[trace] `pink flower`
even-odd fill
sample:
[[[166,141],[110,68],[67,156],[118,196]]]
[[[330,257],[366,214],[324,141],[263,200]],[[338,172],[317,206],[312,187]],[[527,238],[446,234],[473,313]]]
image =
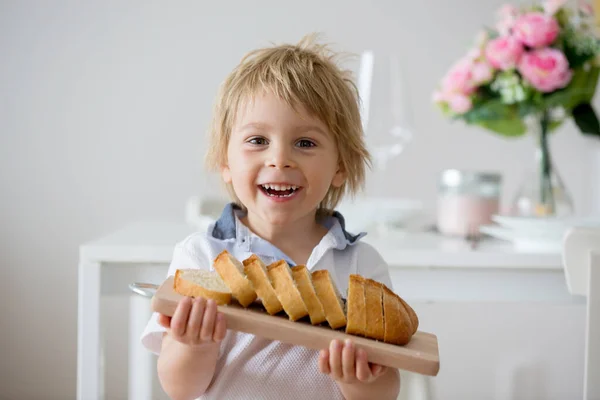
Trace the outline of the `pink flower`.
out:
[[[433,93],[432,100],[435,103],[441,103],[446,101],[446,95],[442,92],[438,90],[437,90]]]
[[[594,14],[594,8],[590,2],[591,1],[583,0],[579,0],[578,3],[578,7],[579,9],[584,15],[589,16],[593,16]]]
[[[572,72],[569,68],[568,62],[564,54],[559,50],[551,48],[546,48],[542,49],[538,49],[528,52],[523,55],[519,64],[518,69],[524,79],[530,83],[533,87],[542,92],[547,93],[566,86],[570,81],[572,76]]]
[[[456,94],[449,95],[447,99],[448,105],[453,112],[457,114],[461,114],[465,113],[471,109],[473,105],[471,100],[469,96],[458,93],[454,93]]]
[[[498,21],[496,27],[500,35],[504,36],[510,34],[512,28],[519,13],[518,9],[512,5],[506,4],[500,8],[497,12]]]
[[[471,79],[473,84],[477,86],[489,82],[493,77],[494,70],[488,62],[484,61],[478,61],[473,63],[472,70],[472,75]]]
[[[475,88],[472,82],[472,62],[467,59],[463,59],[454,64],[443,79],[442,84],[442,91],[446,93],[457,92],[467,94],[472,93],[475,89]]]
[[[544,12],[548,15],[551,16],[555,14],[560,8],[566,4],[568,0],[548,0],[543,3]]]
[[[517,20],[513,28],[513,33],[516,38],[525,45],[531,47],[541,47],[549,45],[555,40],[559,33],[560,28],[557,21],[551,16],[536,12],[532,12],[521,16]]]
[[[511,36],[503,36],[495,39],[489,42],[485,50],[486,56],[490,64],[494,67],[503,70],[514,68],[517,64],[524,50],[522,44]]]
[[[519,12],[519,11],[516,7],[510,4],[505,4],[498,9],[497,14],[498,19],[513,18],[517,16]]]

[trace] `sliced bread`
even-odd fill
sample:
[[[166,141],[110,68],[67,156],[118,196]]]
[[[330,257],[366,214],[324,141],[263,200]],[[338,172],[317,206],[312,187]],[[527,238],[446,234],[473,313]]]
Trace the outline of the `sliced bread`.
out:
[[[371,279],[365,279],[365,297],[366,319],[366,325],[365,336],[374,339],[382,341],[384,340],[384,325],[383,302],[383,293],[382,284]]]
[[[311,276],[305,265],[298,265],[291,268],[292,275],[297,287],[306,306],[310,317],[311,324],[316,325],[320,324],[326,321],[325,312],[323,306],[317,296],[312,281]]]
[[[283,307],[277,296],[267,272],[265,265],[259,257],[253,254],[247,259],[243,260],[244,270],[247,277],[251,282],[260,300],[268,313],[272,315],[276,314],[282,311]]]
[[[174,290],[181,295],[192,297],[201,297],[215,300],[218,305],[229,304],[232,299],[232,294],[230,290],[218,274],[213,271],[209,271],[196,269],[177,269],[174,278]]]
[[[285,260],[279,260],[267,266],[267,272],[278,298],[290,320],[296,321],[308,315],[308,310],[296,285],[289,266]]]
[[[365,295],[365,280],[362,276],[355,274],[351,274],[349,278],[347,300],[347,316],[346,333],[361,336],[365,336],[367,324],[366,304]]]
[[[406,344],[411,340],[413,329],[412,324],[408,314],[401,302],[399,297],[392,291],[383,284],[383,297],[384,319],[384,342],[393,344],[402,345]]]
[[[236,299],[243,307],[247,307],[256,300],[257,295],[251,283],[244,274],[244,267],[242,263],[234,257],[226,250],[223,250],[215,259],[213,264],[214,268],[229,288]]]
[[[332,279],[328,270],[318,270],[311,273],[312,280],[317,296],[324,308],[326,318],[329,324],[332,329],[338,329],[343,327],[347,324],[344,304],[340,292]]]

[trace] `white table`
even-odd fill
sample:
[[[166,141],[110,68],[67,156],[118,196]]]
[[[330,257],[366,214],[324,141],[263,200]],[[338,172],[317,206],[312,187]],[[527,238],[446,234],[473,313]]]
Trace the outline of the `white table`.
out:
[[[410,301],[470,301],[503,300],[515,301],[528,300],[552,301],[568,296],[563,293],[564,279],[560,254],[530,254],[515,251],[509,243],[493,240],[484,240],[474,251],[465,240],[444,238],[432,233],[395,233],[382,240],[368,234],[364,240],[374,245],[390,265],[394,288]],[[78,305],[78,361],[77,398],[81,400],[103,399],[103,359],[100,320],[100,297],[105,293],[128,291],[125,282],[148,281],[159,283],[164,277],[175,244],[194,230],[184,223],[175,221],[144,221],[131,224],[116,232],[80,246]],[[151,399],[151,387],[148,382],[148,374],[154,366],[139,344],[139,336],[150,314],[149,303],[139,296],[131,296],[131,306],[135,311],[130,322],[129,385],[130,399]],[[116,274],[120,276],[120,280],[110,279]]]

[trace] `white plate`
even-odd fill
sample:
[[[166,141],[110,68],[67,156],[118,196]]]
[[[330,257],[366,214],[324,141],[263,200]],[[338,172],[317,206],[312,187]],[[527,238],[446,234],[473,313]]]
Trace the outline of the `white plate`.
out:
[[[524,234],[510,229],[495,225],[484,225],[480,227],[480,232],[495,238],[511,242],[518,251],[527,252],[543,252],[560,253],[562,246],[562,233],[557,235],[555,232],[551,231],[539,235]]]
[[[578,217],[563,217],[565,218],[551,217],[540,218],[532,217],[521,217],[494,215],[492,220],[502,226],[526,234],[537,234],[552,231],[561,235],[568,229],[572,227],[589,227],[600,226],[600,217],[596,216]]]

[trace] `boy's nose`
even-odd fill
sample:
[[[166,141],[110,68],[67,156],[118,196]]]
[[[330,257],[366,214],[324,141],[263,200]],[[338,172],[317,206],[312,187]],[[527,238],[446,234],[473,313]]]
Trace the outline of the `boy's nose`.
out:
[[[265,164],[269,167],[279,168],[277,169],[290,168],[295,167],[295,163],[293,161],[290,153],[285,147],[281,146],[273,146],[270,151]]]

